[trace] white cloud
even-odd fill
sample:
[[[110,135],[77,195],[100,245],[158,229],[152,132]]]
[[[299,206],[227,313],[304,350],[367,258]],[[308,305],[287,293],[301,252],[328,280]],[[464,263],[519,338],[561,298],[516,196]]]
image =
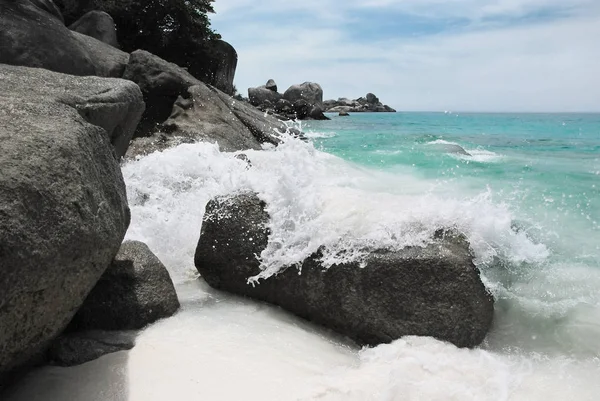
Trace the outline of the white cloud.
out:
[[[235,83],[243,94],[247,87],[263,84],[269,78],[274,78],[282,90],[293,84],[309,80],[318,82],[323,86],[326,98],[363,96],[366,92],[374,92],[386,103],[403,110],[574,111],[600,111],[600,54],[596,41],[600,34],[600,19],[592,6],[587,13],[577,12],[568,18],[522,26],[470,30],[415,37],[394,37],[367,43],[350,39],[342,21],[327,16],[308,24],[306,18],[296,21],[292,12],[282,18],[283,2],[268,1],[220,0],[223,4],[220,9],[218,0],[215,5],[221,17],[214,20],[216,27],[240,54]],[[478,7],[474,6],[475,0],[448,0],[443,3],[461,5],[465,17],[469,5],[474,5],[467,15],[475,21],[483,15],[518,14],[527,9],[550,7],[559,3],[554,0],[532,0],[525,3],[517,0],[477,1]],[[443,4],[435,0],[409,0],[403,1],[375,0],[359,3],[353,0],[342,6],[335,0],[295,2],[294,7],[314,7],[317,2],[323,7],[338,3],[338,7],[329,10],[357,7],[404,7],[404,12],[417,13],[422,4]],[[584,0],[574,0],[570,4],[584,8],[589,3]],[[268,6],[278,7],[278,20],[269,17],[274,9]],[[250,7],[243,14],[237,15],[243,7]],[[237,23],[228,24],[233,17]]]

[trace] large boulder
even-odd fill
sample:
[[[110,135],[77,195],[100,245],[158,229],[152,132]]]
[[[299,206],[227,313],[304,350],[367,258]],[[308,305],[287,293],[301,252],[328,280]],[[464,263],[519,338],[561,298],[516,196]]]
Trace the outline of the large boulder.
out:
[[[273,105],[277,104],[283,97],[280,93],[267,88],[266,86],[259,86],[261,87],[248,88],[248,96],[250,104],[257,107],[262,105],[268,102]]]
[[[64,24],[64,19],[60,11],[60,10],[52,0],[30,0],[34,5],[43,10],[54,16],[56,18],[62,23]]]
[[[95,10],[85,14],[75,22],[69,26],[70,30],[89,36],[116,48],[119,48],[115,23],[111,16],[105,12]]]
[[[199,141],[216,142],[222,151],[234,151],[250,149],[261,149],[261,142],[234,113],[227,103],[220,97],[217,89],[200,84],[189,88],[186,98],[180,97],[174,105],[172,116],[162,125],[171,135],[183,137],[191,137]],[[242,102],[233,101],[234,104]]]
[[[130,55],[112,46],[98,40],[90,36],[77,32],[73,31],[72,35],[81,45],[82,49],[84,49],[92,61],[94,66],[94,75],[101,77],[113,77],[118,78],[122,77],[129,61]]]
[[[336,265],[328,269],[321,268],[318,253],[304,261],[299,271],[295,266],[284,269],[277,275],[250,285],[248,279],[262,272],[257,257],[267,247],[269,215],[265,209],[266,205],[253,193],[243,193],[232,196],[215,198],[208,203],[195,256],[195,265],[206,282],[212,287],[279,305],[297,315],[330,328],[363,344],[373,345],[390,342],[406,335],[430,336],[453,343],[460,347],[472,347],[481,343],[490,327],[493,315],[493,300],[481,281],[479,272],[473,264],[467,241],[461,236],[442,232],[426,247],[406,248],[400,251],[374,249],[367,258],[365,268],[356,263]]]
[[[294,103],[300,100],[306,101],[310,107],[316,106],[323,107],[323,90],[319,84],[310,82],[304,82],[303,84],[293,85],[287,89],[283,95],[284,99]]]
[[[126,232],[130,218],[125,186],[112,142],[118,146],[131,134],[130,129],[143,104],[136,84],[124,80],[69,76],[40,69],[0,65],[0,193],[0,383],[5,375],[45,350],[52,340],[63,331],[116,254]]]
[[[81,332],[91,330],[135,330],[140,329],[160,319],[172,316],[179,308],[179,303],[173,283],[166,268],[144,243],[137,241],[127,241],[122,244],[117,255],[88,296],[69,325],[69,331]]]
[[[144,50],[137,50],[130,55],[129,62],[122,77],[137,83],[143,93],[146,106],[146,111],[138,128],[136,136],[150,136],[157,129],[159,124],[167,120],[171,114],[175,102],[179,96],[187,96],[188,87],[203,84],[182,68]]]
[[[214,86],[223,92],[231,96],[234,96],[234,79],[238,60],[238,56],[236,51],[231,44],[219,39],[211,42],[207,45],[207,50],[209,55],[208,59],[210,61],[204,71],[196,71],[199,77],[203,82]]]
[[[0,0],[0,63],[49,69],[53,71],[76,75],[90,75],[120,77],[127,62],[128,55],[92,38],[72,32],[53,14],[37,6],[28,0]]]

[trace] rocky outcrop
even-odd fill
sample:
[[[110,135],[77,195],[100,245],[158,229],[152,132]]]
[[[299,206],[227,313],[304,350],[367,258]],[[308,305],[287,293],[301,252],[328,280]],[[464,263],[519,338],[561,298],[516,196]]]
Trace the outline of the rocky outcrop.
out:
[[[135,136],[151,136],[159,125],[168,119],[173,109],[173,105],[179,96],[187,96],[187,91],[189,87],[202,83],[186,71],[175,64],[166,61],[146,51],[140,50],[131,53],[123,78],[135,82],[140,88],[143,94],[146,105],[146,110]]]
[[[82,17],[68,27],[71,30],[89,36],[116,48],[119,48],[117,37],[116,28],[114,21],[110,15],[105,12],[99,11],[90,11],[82,16]]]
[[[377,249],[371,251],[364,268],[355,263],[336,265],[326,270],[320,265],[318,253],[304,261],[299,272],[294,266],[283,270],[278,274],[251,286],[247,280],[261,272],[257,256],[267,247],[269,215],[265,210],[266,205],[254,193],[243,193],[233,196],[215,198],[208,203],[195,256],[195,265],[206,282],[216,288],[278,305],[299,316],[326,326],[363,344],[387,343],[406,335],[430,336],[453,343],[460,347],[472,347],[481,343],[490,327],[493,315],[493,300],[481,281],[479,272],[473,264],[467,241],[461,236],[442,232],[425,248],[406,248],[400,251]]]
[[[179,303],[173,283],[166,268],[144,243],[136,241],[126,241],[121,246],[118,253],[88,296],[69,325],[69,331],[81,332],[91,330],[135,330],[140,329],[160,319],[172,316],[179,308]]]
[[[237,116],[229,106],[219,95],[218,90],[199,83],[189,88],[186,98],[180,97],[175,104],[170,118],[162,126],[174,136],[185,137],[191,137],[197,140],[218,143],[222,151],[234,151],[250,149],[261,149],[261,142],[252,132]],[[274,138],[271,134],[265,132],[265,138]],[[233,104],[240,103],[234,100]]]
[[[319,84],[310,82],[305,82],[298,85],[292,85],[284,92],[283,97],[292,103],[302,100],[306,101],[310,106],[318,106],[322,108],[323,104],[323,90]]]
[[[82,76],[91,75],[110,77],[120,77],[127,62],[128,55],[106,44],[89,37],[72,32],[53,14],[44,9],[38,7],[29,0],[0,0],[0,63],[49,69],[53,71]],[[51,4],[49,0],[35,3]]]
[[[123,80],[68,76],[41,69],[0,65],[0,176],[0,378],[41,352],[61,333],[117,253],[128,226],[130,217],[125,187],[114,146],[122,151],[141,111],[141,94],[135,84]]]
[[[263,105],[267,106],[268,101],[268,106],[273,107],[280,100],[284,97],[279,93],[270,89],[263,85],[259,87],[253,88],[248,88],[248,97],[250,104],[256,107]]]
[[[234,81],[238,58],[236,50],[228,43],[220,39],[211,42],[208,46],[208,50],[210,55],[209,59],[210,61],[206,71],[197,76],[204,82],[214,86],[231,97],[234,93]]]
[[[378,97],[371,93],[369,93],[364,97],[362,97],[355,100],[351,100],[347,98],[340,98],[337,100],[327,100],[323,102],[323,105],[325,112],[347,113],[354,112],[352,113],[361,112],[397,112],[394,109],[381,103]]]
[[[142,90],[147,105],[146,120],[138,131],[138,136],[148,136],[148,138],[138,138],[132,146],[129,158],[166,148],[182,142],[207,141],[218,143],[223,151],[234,151],[250,149],[260,149],[263,143],[279,144],[278,135],[287,131],[286,125],[273,117],[266,116],[244,102],[239,101],[217,89],[201,82],[181,68],[145,51],[137,51],[132,54],[123,77],[137,83]]]
[[[248,89],[249,102],[261,111],[274,116],[282,120],[304,120],[308,119],[317,120],[329,120],[323,113],[322,96],[322,90],[319,84],[305,82],[304,84],[291,86],[283,95],[277,92],[277,86],[271,78],[267,84],[259,87]]]

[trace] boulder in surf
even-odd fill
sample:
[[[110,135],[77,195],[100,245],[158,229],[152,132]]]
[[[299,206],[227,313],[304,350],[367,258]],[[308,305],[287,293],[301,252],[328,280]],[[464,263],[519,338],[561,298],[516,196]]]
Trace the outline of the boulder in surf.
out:
[[[465,238],[449,231],[440,231],[426,247],[411,247],[398,251],[383,249],[373,249],[367,258],[365,267],[361,267],[358,262],[339,264],[326,269],[321,265],[318,253],[303,261],[300,267],[283,267],[278,274],[252,284],[248,280],[262,272],[258,256],[267,246],[269,238],[268,226],[270,217],[266,210],[266,204],[254,193],[243,193],[215,198],[208,203],[195,256],[195,265],[205,281],[212,287],[277,305],[301,317],[322,325],[351,338],[360,344],[374,345],[391,342],[406,335],[428,336],[452,343],[460,347],[474,347],[482,342],[491,326],[494,308],[493,299],[482,282]]]

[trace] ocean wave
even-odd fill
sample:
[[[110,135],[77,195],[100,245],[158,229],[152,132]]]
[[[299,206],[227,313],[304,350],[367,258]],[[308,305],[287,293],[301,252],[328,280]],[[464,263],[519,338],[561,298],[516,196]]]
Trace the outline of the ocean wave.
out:
[[[515,232],[512,227],[513,215],[505,205],[493,204],[493,193],[489,189],[474,197],[449,196],[433,191],[436,183],[406,174],[395,174],[358,167],[332,155],[318,151],[312,144],[290,139],[281,145],[266,150],[245,152],[252,164],[252,169],[232,154],[220,152],[216,145],[204,143],[182,145],[125,165],[123,171],[128,187],[133,222],[127,237],[146,241],[176,269],[175,276],[183,280],[189,277],[189,265],[178,267],[182,260],[191,260],[200,228],[204,205],[212,197],[244,190],[255,190],[267,204],[271,216],[269,244],[260,256],[263,270],[259,278],[267,278],[284,267],[299,263],[324,245],[327,250],[323,257],[324,265],[363,260],[369,249],[380,247],[399,249],[409,246],[425,246],[438,228],[451,227],[465,234],[469,239],[478,264],[484,266],[499,257],[515,263],[535,263],[547,257],[548,251],[544,245],[532,241],[525,232]]]
[[[503,156],[491,151],[478,148],[472,149],[466,148],[458,143],[439,139],[426,143],[427,145],[447,153],[453,157],[470,162],[487,163],[494,163],[502,160]]]
[[[336,137],[336,134],[332,132],[322,132],[312,131],[308,131],[304,133],[306,137],[312,139],[331,138]]]

